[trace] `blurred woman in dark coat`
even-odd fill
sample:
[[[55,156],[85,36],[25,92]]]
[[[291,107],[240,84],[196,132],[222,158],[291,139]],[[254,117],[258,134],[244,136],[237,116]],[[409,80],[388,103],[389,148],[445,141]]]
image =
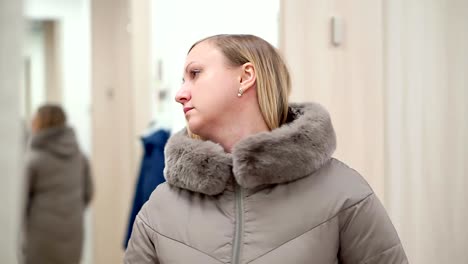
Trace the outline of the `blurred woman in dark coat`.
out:
[[[80,263],[83,240],[83,214],[92,197],[92,183],[90,175],[90,168],[87,160],[80,150],[73,129],[66,125],[66,115],[60,106],[47,104],[38,109],[32,122],[32,134],[30,144],[27,150],[27,157],[25,170],[26,184],[26,203],[24,239],[24,262],[28,264],[33,263],[65,263],[69,264]]]

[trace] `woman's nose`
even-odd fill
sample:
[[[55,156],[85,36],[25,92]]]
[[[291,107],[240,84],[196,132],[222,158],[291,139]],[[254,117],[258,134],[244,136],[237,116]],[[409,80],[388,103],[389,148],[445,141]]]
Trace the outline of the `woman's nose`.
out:
[[[176,94],[175,98],[176,102],[183,104],[189,101],[190,101],[191,97],[189,89],[187,89],[183,84],[182,86],[178,91]]]

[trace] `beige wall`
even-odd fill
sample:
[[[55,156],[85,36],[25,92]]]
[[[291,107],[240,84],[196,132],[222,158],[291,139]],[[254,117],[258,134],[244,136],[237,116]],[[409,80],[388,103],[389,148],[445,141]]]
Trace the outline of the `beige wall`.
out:
[[[0,118],[0,170],[1,174],[0,195],[1,206],[0,215],[0,263],[17,263],[18,243],[18,236],[21,220],[20,215],[22,207],[20,196],[22,194],[21,190],[22,178],[21,179],[20,162],[21,136],[23,132],[20,127],[20,101],[21,69],[22,63],[21,58],[22,36],[23,32],[22,5],[22,1],[10,1],[0,0]]]
[[[123,244],[137,173],[141,150],[139,137],[142,132],[149,122],[151,111],[149,97],[150,86],[149,15],[149,1],[135,0],[98,0],[92,2],[91,8],[92,32],[92,112],[93,126],[92,131],[93,145],[92,156],[96,186],[96,199],[94,203],[95,235],[94,243],[95,263],[121,263],[123,255]]]
[[[280,29],[280,49],[288,62],[293,81],[292,101],[315,101],[321,103],[330,111],[337,136],[337,149],[335,156],[344,161],[361,173],[370,183],[380,198],[384,200],[383,128],[382,43],[382,1],[376,0],[349,1],[311,0],[283,1],[281,2]],[[331,16],[338,16],[343,22],[343,44],[336,46],[331,43]]]
[[[468,241],[466,223],[468,208],[468,196],[466,192],[468,167],[468,49],[468,2],[463,0],[322,1],[318,0],[289,1],[283,0],[281,18],[281,49],[289,63],[293,76],[294,90],[293,99],[302,101],[315,100],[326,105],[330,109],[338,136],[338,156],[362,173],[369,181],[381,198],[385,192],[385,205],[399,233],[411,263],[421,264],[452,263],[464,263]],[[344,26],[344,43],[340,46],[330,45],[330,18],[333,14],[343,18]]]

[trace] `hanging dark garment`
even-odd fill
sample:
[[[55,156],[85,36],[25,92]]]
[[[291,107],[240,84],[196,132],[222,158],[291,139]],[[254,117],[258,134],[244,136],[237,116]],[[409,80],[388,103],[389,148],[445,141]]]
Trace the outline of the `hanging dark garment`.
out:
[[[144,153],[140,169],[138,181],[136,187],[135,193],[126,235],[124,242],[124,248],[126,248],[131,235],[134,221],[138,213],[143,205],[149,198],[154,189],[161,183],[166,182],[163,173],[165,164],[164,163],[164,147],[170,135],[169,131],[160,129],[141,139],[144,147]]]

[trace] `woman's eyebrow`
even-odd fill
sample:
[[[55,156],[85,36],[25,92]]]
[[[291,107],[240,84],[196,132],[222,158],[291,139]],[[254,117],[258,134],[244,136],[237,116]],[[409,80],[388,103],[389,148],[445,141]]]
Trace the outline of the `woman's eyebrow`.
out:
[[[192,64],[196,62],[197,61],[193,61],[189,63],[188,63],[186,67],[185,68],[185,72],[188,73],[188,67]]]

